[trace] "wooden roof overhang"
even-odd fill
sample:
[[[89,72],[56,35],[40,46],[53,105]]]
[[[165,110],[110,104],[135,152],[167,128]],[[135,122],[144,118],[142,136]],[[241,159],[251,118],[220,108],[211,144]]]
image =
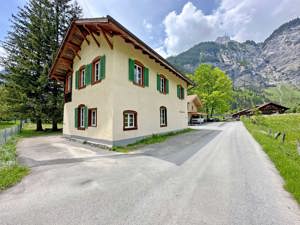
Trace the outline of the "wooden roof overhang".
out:
[[[286,107],[272,102],[270,102],[257,106],[258,109],[264,109],[264,108],[269,106],[273,106],[279,109],[289,110],[287,109],[290,109]]]
[[[63,41],[57,53],[50,70],[49,75],[51,79],[55,79],[60,81],[64,81],[67,75],[73,72],[72,68],[72,64],[75,57],[81,58],[80,54],[81,46],[85,40],[89,46],[91,40],[86,39],[89,34],[98,46],[99,48],[101,44],[95,37],[95,35],[103,35],[106,42],[107,42],[111,49],[113,49],[113,44],[111,40],[113,36],[117,35],[123,38],[126,43],[132,44],[135,49],[139,50],[150,58],[181,79],[188,83],[186,84],[194,86],[194,83],[187,77],[178,71],[168,62],[161,56],[152,49],[110,16],[105,17],[88,19],[82,19],[74,20],[71,24]]]

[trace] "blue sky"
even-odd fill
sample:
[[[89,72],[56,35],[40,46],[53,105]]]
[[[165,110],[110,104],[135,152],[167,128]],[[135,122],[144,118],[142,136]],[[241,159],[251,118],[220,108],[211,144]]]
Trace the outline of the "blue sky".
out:
[[[202,41],[215,40],[217,36],[228,34],[233,40],[242,41],[249,40],[262,41],[271,34],[272,31],[282,24],[292,19],[300,16],[300,0],[192,0],[188,1],[182,0],[162,0],[158,1],[148,0],[77,0],[83,9],[84,17],[98,17],[109,15],[113,17],[157,51],[164,56],[175,55],[185,50]],[[23,6],[27,0],[10,0],[1,5],[0,12],[0,41],[3,41],[9,28],[10,24],[9,19],[12,13],[17,13],[17,6]],[[0,55],[4,54],[3,49],[0,48]]]

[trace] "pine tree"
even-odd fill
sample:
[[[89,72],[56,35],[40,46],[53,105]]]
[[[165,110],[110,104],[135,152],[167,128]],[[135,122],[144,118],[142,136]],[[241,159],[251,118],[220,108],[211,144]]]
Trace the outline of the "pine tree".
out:
[[[52,19],[49,21],[53,21],[51,25],[52,25],[52,29],[49,29],[54,31],[52,39],[52,48],[51,46],[52,54],[52,59],[54,59],[56,53],[66,33],[69,26],[74,19],[79,18],[82,14],[82,10],[76,1],[72,4],[73,1],[69,0],[54,0],[51,2],[52,8]],[[56,82],[58,81],[53,80],[49,80],[48,85],[48,94],[49,92],[48,101],[48,116],[52,122],[52,130],[57,130],[57,123],[62,120],[63,108],[63,90],[61,85]],[[52,61],[48,65],[48,69],[51,67]]]
[[[57,129],[57,121],[62,118],[63,98],[63,88],[55,81],[48,79],[48,72],[53,60],[53,57],[72,19],[81,14],[81,10],[77,4],[72,5],[70,0],[30,0],[23,8],[19,8],[18,14],[12,16],[11,22],[12,28],[7,37],[3,47],[8,54],[2,61],[7,73],[4,77],[7,90],[9,94],[6,100],[12,111],[21,118],[32,118],[36,123],[36,130],[43,130],[42,125],[42,120],[52,120],[54,130]]]

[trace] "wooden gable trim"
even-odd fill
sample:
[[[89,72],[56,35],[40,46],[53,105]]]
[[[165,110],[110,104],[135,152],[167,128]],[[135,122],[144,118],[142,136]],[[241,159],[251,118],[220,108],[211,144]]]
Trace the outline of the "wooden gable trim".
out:
[[[83,40],[85,40],[86,41],[89,46],[90,44],[90,43],[88,39],[87,40],[86,36],[80,28],[79,26],[76,26],[77,30],[78,30],[80,35],[82,36]]]
[[[90,34],[97,45],[99,48],[100,46],[100,44],[95,37],[92,31],[90,31],[90,29],[85,25],[83,25],[83,28]]]
[[[113,50],[113,46],[112,42],[108,39],[106,32],[103,30],[101,26],[97,24],[96,27],[99,28],[99,29],[101,33],[104,37],[106,41],[111,49],[112,50]]]

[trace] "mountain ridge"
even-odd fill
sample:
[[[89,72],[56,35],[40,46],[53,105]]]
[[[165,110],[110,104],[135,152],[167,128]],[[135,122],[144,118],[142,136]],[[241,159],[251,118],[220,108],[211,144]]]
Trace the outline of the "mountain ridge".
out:
[[[227,36],[219,37],[214,41],[202,42],[183,52],[175,56],[167,58],[168,61],[184,73],[193,73],[196,67],[202,63],[207,63],[219,67],[227,73],[233,81],[234,87],[241,88],[262,89],[266,87],[276,86],[283,83],[300,86],[300,18],[297,18],[282,25],[272,32],[272,34],[263,42],[257,43],[251,40],[243,42],[239,42],[232,40]]]

